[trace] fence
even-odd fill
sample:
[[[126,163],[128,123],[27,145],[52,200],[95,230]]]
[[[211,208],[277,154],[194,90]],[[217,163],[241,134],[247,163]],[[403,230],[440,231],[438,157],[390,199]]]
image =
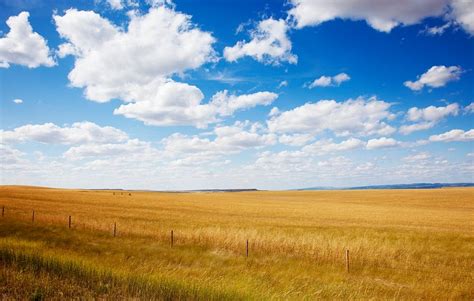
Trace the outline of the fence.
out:
[[[345,251],[345,262],[346,272],[349,273],[350,271],[350,266],[349,251],[347,248]],[[64,223],[67,224],[68,229],[74,229],[73,219],[73,215],[68,215]],[[250,246],[249,239],[246,239],[245,244],[245,257],[249,259],[250,251]],[[112,237],[118,237],[118,231],[117,222],[115,222],[111,225],[112,229]],[[170,230],[170,247],[173,248],[175,243],[175,235],[174,230]],[[1,215],[3,220],[8,216],[7,211],[5,206],[2,206]],[[37,217],[37,212],[34,210],[32,210],[31,221],[33,223],[35,223],[35,217]],[[101,231],[101,229],[94,228],[89,226],[89,230],[96,231]],[[83,229],[87,229],[85,222],[83,225]],[[19,219],[18,216],[15,216],[16,219]],[[52,224],[57,224],[56,222]]]

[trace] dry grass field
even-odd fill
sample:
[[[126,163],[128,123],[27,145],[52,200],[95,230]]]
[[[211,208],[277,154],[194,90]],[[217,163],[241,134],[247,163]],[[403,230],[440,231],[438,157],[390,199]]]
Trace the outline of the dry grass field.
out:
[[[474,300],[474,189],[464,188],[422,190],[310,191],[215,193],[169,193],[113,191],[67,190],[3,185],[0,189],[0,207],[5,206],[4,216],[0,218],[0,299],[31,299],[105,298],[110,299],[133,298],[145,299],[264,300],[269,299],[288,300],[340,299],[403,300]],[[345,249],[350,251],[350,272],[345,271]],[[247,239],[249,243],[249,256],[245,256]],[[172,229],[174,238],[173,247],[169,239]],[[115,238],[113,234],[114,222],[117,226]],[[71,215],[71,230],[67,225]]]

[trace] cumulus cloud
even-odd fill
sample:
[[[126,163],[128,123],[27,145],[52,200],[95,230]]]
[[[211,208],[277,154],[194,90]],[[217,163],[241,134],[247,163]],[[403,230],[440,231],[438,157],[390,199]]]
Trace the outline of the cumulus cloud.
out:
[[[30,124],[15,128],[14,130],[8,131],[0,130],[2,141],[2,143],[13,144],[33,141],[48,144],[59,144],[70,145],[88,143],[99,143],[120,142],[128,139],[128,135],[124,132],[113,127],[107,126],[102,127],[94,123],[85,121],[86,122],[77,122],[69,126],[60,127],[52,123],[48,123],[36,125]]]
[[[370,139],[367,143],[366,148],[370,150],[372,149],[387,148],[395,147],[400,145],[400,142],[392,138],[382,137],[380,138],[374,139]]]
[[[423,130],[431,128],[444,118],[450,115],[455,116],[459,113],[459,106],[456,102],[448,105],[444,107],[440,107],[430,106],[422,109],[415,107],[409,109],[407,113],[407,120],[413,122],[418,122],[410,125],[404,125],[400,127],[400,132],[403,134],[409,134],[415,131]]]
[[[350,78],[346,73],[340,73],[336,75],[331,77],[332,76],[321,76],[320,78],[316,79],[311,83],[307,86],[311,89],[317,87],[318,87],[338,86],[342,83],[351,79]]]
[[[459,25],[469,34],[474,34],[474,7],[471,0],[431,0],[421,1],[363,0],[330,1],[324,0],[290,0],[292,7],[288,12],[289,18],[294,24],[295,28],[302,28],[308,26],[315,26],[327,21],[336,19],[363,20],[370,26],[375,29],[382,32],[389,32],[394,28],[398,26],[404,26],[416,24],[429,17],[437,17],[441,16],[445,19]],[[444,31],[445,27],[437,30]]]
[[[418,76],[418,80],[414,81],[405,81],[404,85],[414,91],[418,91],[422,89],[426,86],[434,88],[444,87],[448,82],[453,81],[459,80],[460,76],[462,72],[461,68],[457,66],[453,66],[447,67],[443,65],[438,66],[433,66],[426,72],[420,76]]]
[[[336,19],[365,20],[370,26],[379,31],[385,32],[389,32],[395,27],[399,25],[410,25],[415,24],[427,17],[438,16],[446,12],[446,6],[450,0],[432,0],[421,3],[414,1],[403,1],[381,0],[377,1],[369,0],[355,0],[337,1],[315,0],[290,0],[293,6],[289,11],[289,15],[293,19],[297,28],[318,25],[324,22]]]
[[[193,125],[204,129],[209,123],[213,123],[219,121],[219,116],[229,116],[237,111],[252,108],[258,105],[270,105],[279,95],[269,92],[257,92],[252,94],[236,95],[229,94],[227,90],[218,92],[212,97],[210,102],[206,104],[202,103],[204,96],[198,87],[169,80],[164,82],[159,81],[155,81],[148,85],[141,87],[133,97],[136,101],[131,103],[125,104],[114,110],[114,114],[123,115],[129,118],[138,119],[148,125],[164,126],[175,125]]]
[[[13,103],[18,104],[22,104],[23,102],[23,100],[18,98],[17,99],[13,99]]]
[[[190,16],[177,12],[165,6],[151,8],[146,14],[129,13],[130,19],[126,30],[119,28],[93,11],[79,11],[75,9],[68,9],[63,16],[56,15],[53,17],[58,31],[62,37],[68,41],[60,50],[61,55],[72,55],[76,58],[74,67],[68,76],[72,86],[84,88],[86,97],[92,101],[104,102],[117,98],[127,101],[134,101],[134,94],[141,94],[140,88],[149,84],[155,80],[167,78],[174,74],[179,74],[191,69],[196,69],[205,63],[216,59],[212,44],[216,41],[212,35],[197,28],[191,23]]]
[[[211,123],[219,121],[220,117],[232,115],[236,111],[269,104],[278,97],[275,93],[263,92],[236,96],[224,91],[216,93],[207,104],[202,103],[204,96],[198,87],[173,80],[172,76],[199,67],[208,62],[216,61],[215,51],[212,46],[215,40],[211,34],[201,30],[192,23],[190,16],[177,12],[171,6],[159,4],[153,6],[146,14],[130,13],[130,20],[126,29],[119,28],[106,19],[94,12],[68,9],[63,16],[55,15],[54,19],[59,33],[67,42],[59,48],[60,55],[74,55],[76,64],[68,76],[72,86],[85,88],[85,94],[88,99],[99,102],[106,102],[116,98],[126,102],[114,110],[114,114],[136,119],[148,125],[164,126],[177,125],[192,125],[202,128]]]
[[[407,115],[407,119],[410,121],[421,121],[419,120],[428,121],[438,121],[444,118],[449,115],[457,115],[459,111],[459,106],[456,102],[448,105],[444,107],[440,107],[430,106],[423,109],[420,109],[416,107],[410,108]]]
[[[287,33],[289,28],[284,19],[277,20],[270,18],[259,22],[256,29],[250,32],[251,37],[251,41],[240,41],[232,47],[225,47],[224,52],[224,58],[230,62],[234,62],[245,56],[249,56],[260,62],[267,64],[279,64],[283,62],[287,62],[293,64],[297,64],[297,56],[291,53],[292,44],[288,37]]]
[[[337,102],[334,100],[322,100],[315,103],[307,103],[288,111],[280,112],[275,112],[267,122],[269,131],[283,133],[307,133],[316,134],[326,130],[333,131],[336,135],[345,136],[352,134],[365,136],[366,135],[389,135],[396,130],[384,121],[394,118],[393,114],[389,112],[390,104],[373,97],[368,99],[360,98],[354,99],[350,99],[344,102]]]
[[[26,66],[30,68],[35,68],[41,66],[45,66],[50,67],[56,64],[50,55],[50,51],[47,45],[47,41],[42,36],[35,32],[34,32],[28,20],[29,16],[29,12],[22,12],[17,16],[10,16],[6,22],[10,30],[4,37],[0,38],[0,68],[8,68],[12,64],[16,64]]]
[[[454,129],[447,132],[437,135],[433,135],[429,137],[429,140],[433,142],[452,142],[459,141],[461,142],[470,141],[474,140],[474,129],[473,129],[466,131],[459,129]]]

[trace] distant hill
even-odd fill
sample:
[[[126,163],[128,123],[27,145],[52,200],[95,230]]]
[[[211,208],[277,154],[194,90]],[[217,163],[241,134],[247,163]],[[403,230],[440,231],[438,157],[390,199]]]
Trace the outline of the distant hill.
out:
[[[360,186],[348,187],[314,187],[295,189],[298,190],[355,190],[378,189],[431,189],[451,187],[474,187],[474,183],[413,183],[409,184],[399,184],[377,185]]]

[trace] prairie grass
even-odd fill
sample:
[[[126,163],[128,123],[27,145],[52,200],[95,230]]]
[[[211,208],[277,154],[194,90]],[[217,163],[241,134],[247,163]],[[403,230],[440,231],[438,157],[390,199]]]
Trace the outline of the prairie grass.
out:
[[[0,188],[0,207],[5,206],[5,216],[0,219],[0,261],[6,285],[0,292],[6,297],[26,298],[14,288],[24,283],[14,275],[29,275],[49,290],[38,293],[53,297],[57,291],[66,296],[155,299],[332,299],[473,300],[474,293],[474,189],[464,188],[425,190],[323,191],[305,192],[171,193],[45,189],[34,187],[4,186]],[[345,272],[344,249],[350,249],[351,261],[350,273]],[[39,287],[34,281],[23,293],[33,297]],[[117,223],[118,237],[112,237],[113,223]],[[246,239],[250,243],[249,258],[245,257]],[[174,247],[170,246],[170,230],[174,231]],[[68,215],[72,216],[72,229],[68,229]],[[31,221],[31,211],[35,209],[35,222]]]

